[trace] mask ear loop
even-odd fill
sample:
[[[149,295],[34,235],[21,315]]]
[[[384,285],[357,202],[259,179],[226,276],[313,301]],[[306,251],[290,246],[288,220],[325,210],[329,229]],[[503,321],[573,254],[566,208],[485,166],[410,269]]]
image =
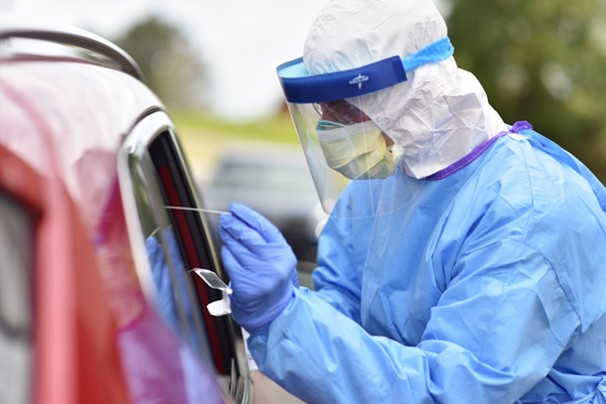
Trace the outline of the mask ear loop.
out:
[[[207,305],[207,309],[212,316],[222,316],[231,313],[230,301],[229,297],[233,292],[214,272],[207,269],[195,268],[189,271],[194,272],[212,289],[221,290],[223,299],[212,302]]]

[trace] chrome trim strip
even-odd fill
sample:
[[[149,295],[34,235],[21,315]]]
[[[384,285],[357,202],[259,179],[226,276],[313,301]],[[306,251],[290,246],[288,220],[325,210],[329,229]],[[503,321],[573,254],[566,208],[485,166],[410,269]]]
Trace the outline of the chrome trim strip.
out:
[[[142,224],[140,220],[130,170],[130,155],[141,157],[156,136],[171,127],[171,121],[164,112],[156,112],[146,117],[134,126],[126,138],[118,153],[117,167],[119,183],[129,238],[133,253],[137,275],[143,291],[148,301],[155,302],[157,297],[157,290],[152,276],[152,272],[147,255],[147,251],[141,234]]]
[[[142,73],[139,67],[132,57],[116,45],[100,36],[84,30],[75,27],[65,26],[57,26],[50,24],[38,25],[40,24],[33,25],[29,23],[22,24],[18,23],[14,24],[4,22],[0,28],[0,40],[6,40],[12,38],[21,38],[48,41],[65,45],[79,47],[99,54],[108,58],[116,63],[120,68],[120,70],[130,75],[143,82],[144,80]],[[3,18],[8,15],[2,14]]]

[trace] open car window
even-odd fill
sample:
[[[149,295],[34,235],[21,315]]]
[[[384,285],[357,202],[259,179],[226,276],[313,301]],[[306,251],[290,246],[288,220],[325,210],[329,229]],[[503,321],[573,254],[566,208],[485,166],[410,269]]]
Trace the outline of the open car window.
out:
[[[151,271],[151,276],[156,291],[155,298],[155,305],[162,318],[171,328],[175,332],[184,339],[193,350],[197,352],[204,358],[212,358],[204,324],[197,297],[179,248],[176,233],[164,208],[161,186],[156,179],[152,162],[149,155],[145,155],[133,161],[131,169],[139,215],[141,222],[146,251]]]
[[[120,157],[120,179],[130,233],[132,228],[131,242],[135,251],[137,270],[144,290],[163,319],[203,360],[213,365],[217,373],[225,382],[233,397],[240,399],[247,391],[242,360],[237,356],[233,324],[230,316],[212,317],[206,308],[207,304],[221,298],[221,292],[208,287],[191,269],[196,268],[209,269],[222,277],[211,242],[206,220],[201,212],[194,210],[173,209],[177,207],[198,208],[199,203],[172,124],[166,114],[157,111],[137,124],[129,136]]]
[[[0,326],[0,403],[15,403],[28,402],[29,398],[32,375],[33,343],[32,260],[33,252],[32,221],[28,211],[0,191],[0,258]]]

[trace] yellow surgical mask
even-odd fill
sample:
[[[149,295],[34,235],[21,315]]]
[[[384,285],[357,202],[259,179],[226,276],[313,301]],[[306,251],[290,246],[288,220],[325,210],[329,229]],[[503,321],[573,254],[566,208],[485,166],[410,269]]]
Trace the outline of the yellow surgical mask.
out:
[[[316,130],[321,148],[328,165],[349,179],[376,179],[387,178],[393,174],[396,166],[395,156],[387,146],[381,129],[372,121],[368,121],[347,125],[321,120],[317,124]]]

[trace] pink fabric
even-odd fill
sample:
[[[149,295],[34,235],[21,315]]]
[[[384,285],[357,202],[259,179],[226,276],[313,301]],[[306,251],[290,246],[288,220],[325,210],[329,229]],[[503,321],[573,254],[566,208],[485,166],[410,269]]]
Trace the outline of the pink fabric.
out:
[[[164,325],[153,310],[147,304],[140,317],[127,326],[119,330],[118,339],[126,376],[132,397],[135,403],[171,404],[176,403],[226,403],[226,396],[218,383],[216,375],[206,366],[198,360],[186,345]]]

